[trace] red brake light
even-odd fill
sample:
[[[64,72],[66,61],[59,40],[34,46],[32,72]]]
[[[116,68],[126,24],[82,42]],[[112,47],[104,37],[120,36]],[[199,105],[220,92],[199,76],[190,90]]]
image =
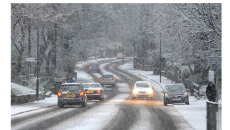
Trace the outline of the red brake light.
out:
[[[84,92],[82,90],[79,95],[80,97],[83,96],[84,96]]]
[[[111,79],[114,80],[115,80],[115,78]]]
[[[87,64],[90,65],[90,62]]]
[[[97,93],[97,94],[101,94],[102,92],[102,90],[98,90]]]
[[[60,91],[57,93],[58,97],[62,97],[62,93]]]

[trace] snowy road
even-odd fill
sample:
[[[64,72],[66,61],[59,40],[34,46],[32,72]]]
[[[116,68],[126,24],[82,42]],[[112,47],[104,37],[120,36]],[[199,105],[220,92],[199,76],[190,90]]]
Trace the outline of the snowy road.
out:
[[[88,108],[79,108],[79,106],[67,106],[68,108],[61,109],[57,109],[48,113],[29,118],[21,122],[13,124],[11,128],[14,129],[43,129],[56,130],[61,129],[74,130],[79,129],[83,130],[87,129],[104,130],[122,129],[129,130],[135,130],[139,129],[144,130],[148,129],[155,130],[195,130],[173,106],[173,105],[165,107],[162,101],[162,96],[159,92],[161,89],[161,85],[156,83],[150,79],[149,79],[154,87],[156,94],[154,100],[131,100],[129,96],[130,92],[130,87],[138,80],[147,80],[140,77],[129,73],[126,71],[122,71],[119,67],[122,63],[118,60],[115,61],[106,63],[107,62],[102,63],[103,72],[109,72],[115,74],[117,78],[116,87],[110,90],[106,90],[106,95],[110,96],[106,101],[102,103],[98,101],[89,101]],[[89,74],[85,74],[85,78],[92,80],[97,81],[100,74],[96,73],[91,73]]]

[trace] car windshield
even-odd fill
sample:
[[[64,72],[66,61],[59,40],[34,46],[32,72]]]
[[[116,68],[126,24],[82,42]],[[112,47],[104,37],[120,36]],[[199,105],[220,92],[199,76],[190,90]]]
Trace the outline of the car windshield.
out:
[[[93,57],[89,57],[89,58],[86,59],[88,60],[95,60],[97,58]]]
[[[98,84],[83,84],[83,87],[86,88],[99,88],[101,86]]]
[[[113,78],[113,76],[111,75],[103,75],[102,78]]]
[[[139,87],[149,88],[151,86],[147,83],[136,83],[137,84],[134,86]]]
[[[62,88],[63,91],[75,90],[79,90],[80,88],[80,86],[75,84],[76,85],[63,85]]]
[[[98,65],[98,63],[96,62],[91,62],[91,65]]]
[[[185,89],[184,86],[180,85],[167,85],[166,87],[166,91],[171,92],[179,91],[183,91]]]

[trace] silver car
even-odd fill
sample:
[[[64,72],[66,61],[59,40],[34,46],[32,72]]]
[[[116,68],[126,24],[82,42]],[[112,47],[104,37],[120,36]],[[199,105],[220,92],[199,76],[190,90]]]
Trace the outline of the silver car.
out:
[[[97,100],[104,101],[104,90],[102,86],[98,83],[84,83],[82,84],[84,88],[84,89],[86,92],[87,98],[90,100]]]
[[[136,81],[134,85],[131,90],[131,94],[133,99],[140,98],[142,98],[153,99],[154,97],[155,92],[153,87],[152,87],[150,82],[148,81]]]
[[[82,107],[87,107],[87,98],[86,94],[82,85],[78,83],[63,83],[57,94],[58,98],[58,100],[57,104],[59,108],[63,108],[65,104],[66,105],[82,105]]]
[[[115,85],[115,76],[112,74],[104,74],[99,78],[100,80],[101,85],[110,85],[114,87]]]

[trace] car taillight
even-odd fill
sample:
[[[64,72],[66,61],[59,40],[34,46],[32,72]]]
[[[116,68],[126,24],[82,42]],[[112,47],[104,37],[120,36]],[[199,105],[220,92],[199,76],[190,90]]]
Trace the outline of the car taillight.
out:
[[[87,64],[90,65],[90,63]]]
[[[79,95],[80,97],[83,96],[84,96],[84,92],[82,90]]]
[[[100,77],[100,81],[103,81],[102,77],[101,79]]]
[[[58,97],[62,97],[62,93],[60,91],[57,93]]]
[[[92,67],[89,67],[90,70]]]
[[[98,90],[97,93],[97,94],[101,94],[102,92],[102,90]]]
[[[115,78],[111,79],[114,81],[115,81]]]
[[[100,65],[98,68],[101,69]]]

